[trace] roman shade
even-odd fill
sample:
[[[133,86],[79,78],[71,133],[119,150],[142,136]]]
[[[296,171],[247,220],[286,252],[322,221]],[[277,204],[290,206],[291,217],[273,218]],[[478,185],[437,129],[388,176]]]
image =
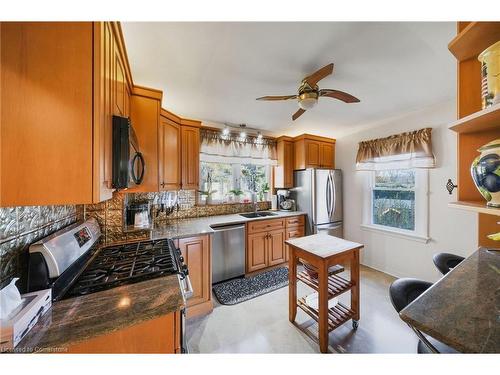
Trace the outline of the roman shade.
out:
[[[211,162],[263,165],[277,165],[277,160],[276,141],[268,138],[259,138],[249,135],[243,140],[236,135],[223,136],[220,132],[209,129],[201,129],[201,138],[200,161]]]
[[[390,136],[385,138],[364,141],[360,141],[356,161],[356,170],[377,170],[400,169],[423,168],[435,168],[435,158],[432,149],[431,132],[433,128],[425,128],[419,130]]]

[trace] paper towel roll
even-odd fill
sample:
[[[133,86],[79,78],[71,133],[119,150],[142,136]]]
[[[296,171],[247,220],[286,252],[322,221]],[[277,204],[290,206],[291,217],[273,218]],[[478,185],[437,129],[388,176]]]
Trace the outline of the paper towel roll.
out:
[[[22,301],[20,293],[15,284],[19,278],[13,278],[9,284],[0,291],[0,319],[6,319],[12,311],[20,305]]]

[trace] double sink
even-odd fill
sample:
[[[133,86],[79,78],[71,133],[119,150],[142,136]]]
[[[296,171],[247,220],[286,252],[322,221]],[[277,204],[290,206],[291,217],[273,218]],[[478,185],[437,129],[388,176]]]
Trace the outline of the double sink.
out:
[[[255,212],[239,214],[239,215],[244,217],[247,218],[256,218],[263,217],[274,216],[278,214],[266,211],[262,211],[260,212]]]

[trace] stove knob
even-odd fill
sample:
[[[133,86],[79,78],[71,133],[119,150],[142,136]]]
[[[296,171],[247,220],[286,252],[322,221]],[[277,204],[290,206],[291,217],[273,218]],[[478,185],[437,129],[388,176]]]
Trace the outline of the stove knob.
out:
[[[181,255],[179,258],[180,263],[183,263],[184,261],[184,259]]]
[[[187,265],[182,265],[181,270],[182,268],[182,272],[186,275],[190,274],[189,273]]]

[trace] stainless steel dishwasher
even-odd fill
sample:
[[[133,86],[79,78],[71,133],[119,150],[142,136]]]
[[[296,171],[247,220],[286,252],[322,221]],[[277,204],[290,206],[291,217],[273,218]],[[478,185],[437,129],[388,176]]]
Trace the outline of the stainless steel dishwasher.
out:
[[[216,283],[221,281],[240,276],[245,274],[245,224],[232,224],[230,225],[222,225],[210,226],[215,232],[212,236],[212,283]]]

